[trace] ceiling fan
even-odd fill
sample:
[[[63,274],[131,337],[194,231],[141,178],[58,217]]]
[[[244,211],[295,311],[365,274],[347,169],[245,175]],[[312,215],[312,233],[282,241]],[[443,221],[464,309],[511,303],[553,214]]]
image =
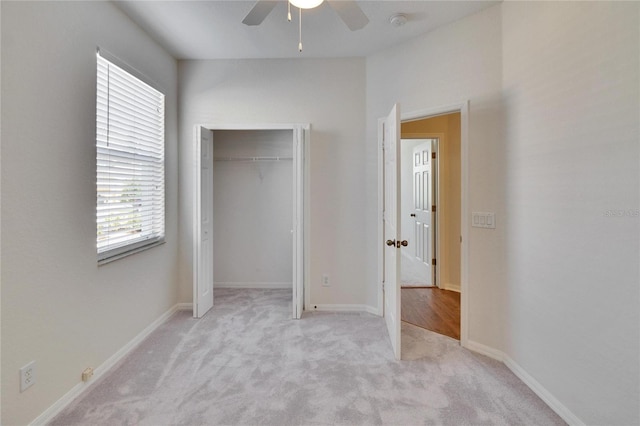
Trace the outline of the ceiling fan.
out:
[[[327,0],[326,2],[332,7],[351,31],[355,31],[360,29],[367,25],[369,21],[365,14],[362,11],[355,0]],[[253,26],[260,25],[263,21],[279,2],[278,0],[258,0],[251,10],[242,21],[246,25]],[[289,5],[297,6],[300,10],[314,8],[322,4],[324,0],[289,0]],[[289,11],[289,20],[291,20],[291,15]]]

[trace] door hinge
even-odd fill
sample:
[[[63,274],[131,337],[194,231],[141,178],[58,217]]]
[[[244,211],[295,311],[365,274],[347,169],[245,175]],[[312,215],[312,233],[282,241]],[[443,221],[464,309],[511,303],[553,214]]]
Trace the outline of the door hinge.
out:
[[[436,266],[437,264],[437,262],[435,258],[433,258],[432,261],[432,266]]]
[[[432,205],[432,209],[431,210],[432,212],[436,212],[436,205]]]
[[[436,152],[432,152],[432,159],[436,159]]]

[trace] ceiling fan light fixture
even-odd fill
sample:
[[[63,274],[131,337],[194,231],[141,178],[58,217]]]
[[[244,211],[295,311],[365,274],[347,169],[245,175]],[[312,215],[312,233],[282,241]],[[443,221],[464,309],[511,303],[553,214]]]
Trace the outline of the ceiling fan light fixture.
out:
[[[297,7],[301,9],[312,9],[322,4],[324,0],[290,0],[290,3]]]

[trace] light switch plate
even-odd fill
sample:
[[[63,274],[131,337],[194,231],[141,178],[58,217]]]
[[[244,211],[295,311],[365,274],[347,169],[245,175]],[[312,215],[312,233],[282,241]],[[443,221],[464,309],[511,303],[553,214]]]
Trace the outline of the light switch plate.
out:
[[[484,228],[495,229],[496,226],[495,213],[491,212],[472,212],[472,226],[475,227]]]

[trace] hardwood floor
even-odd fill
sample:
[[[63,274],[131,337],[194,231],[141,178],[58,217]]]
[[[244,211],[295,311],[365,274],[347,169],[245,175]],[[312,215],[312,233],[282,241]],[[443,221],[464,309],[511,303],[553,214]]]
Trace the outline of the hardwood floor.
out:
[[[401,290],[401,320],[440,334],[446,335],[458,340],[460,339],[460,293],[452,291],[438,289],[437,287],[427,287],[417,288],[403,287]]]

